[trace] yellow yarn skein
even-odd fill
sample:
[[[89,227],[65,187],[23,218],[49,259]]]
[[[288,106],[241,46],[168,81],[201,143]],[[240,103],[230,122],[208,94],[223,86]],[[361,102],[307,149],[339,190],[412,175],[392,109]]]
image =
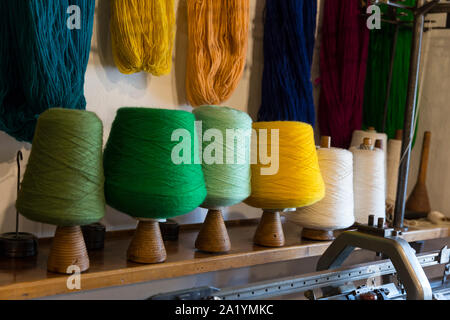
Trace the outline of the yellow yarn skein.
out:
[[[308,124],[300,122],[276,121],[274,122],[258,122],[253,124],[254,134],[252,142],[257,144],[257,149],[253,146],[253,156],[258,155],[258,161],[252,160],[252,194],[245,202],[253,207],[267,209],[278,209],[302,207],[312,205],[325,197],[325,186],[320,169],[314,139],[313,128]],[[278,173],[271,175],[264,174],[261,170],[276,166],[276,152],[278,148]],[[267,150],[267,155],[272,158],[271,163],[263,164],[261,160],[261,150]],[[278,129],[279,138],[277,142],[276,133]],[[265,132],[267,132],[267,138],[264,142]]]
[[[175,21],[174,0],[111,0],[111,35],[113,52],[115,63],[121,73],[127,74],[131,74],[143,71],[150,73],[156,76],[167,74],[171,71],[173,46],[175,31]]]

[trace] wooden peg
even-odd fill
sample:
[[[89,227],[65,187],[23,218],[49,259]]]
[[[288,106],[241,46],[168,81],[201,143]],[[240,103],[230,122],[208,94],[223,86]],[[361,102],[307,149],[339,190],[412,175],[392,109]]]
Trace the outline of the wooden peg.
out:
[[[371,126],[369,127],[368,127],[367,131],[370,132],[376,132],[376,131],[375,127]]]
[[[400,130],[396,130],[395,140],[403,140],[403,130],[399,129]]]
[[[383,144],[383,140],[379,139],[377,139],[375,143],[375,148],[382,149],[380,150],[385,150],[382,148],[384,148]]]
[[[74,270],[67,269],[71,266],[75,266],[79,267],[80,271],[83,272],[89,269],[89,259],[82,232],[80,226],[74,226],[72,227],[57,227],[52,243],[48,260],[47,270],[51,272],[63,274],[72,274]]]
[[[363,143],[361,144],[359,149],[364,150],[372,150],[372,139],[367,137],[363,139]]]
[[[159,222],[156,220],[140,220],[127,252],[127,257],[130,261],[139,263],[148,264],[160,263],[165,261],[167,256],[163,240],[160,229]]]
[[[423,144],[421,161],[418,180],[406,204],[406,209],[411,212],[420,213],[424,215],[428,214],[431,210],[430,202],[426,185],[427,173],[431,140],[431,132],[425,132]]]
[[[326,148],[327,149],[331,148],[331,137],[329,136],[322,136],[321,139],[321,143],[320,147],[322,148]]]
[[[210,209],[207,214],[206,218],[197,237],[195,244],[196,249],[206,252],[213,253],[223,253],[227,252],[231,250],[231,245],[229,237],[223,218],[222,212],[219,210]]]
[[[255,234],[254,239],[254,244],[267,247],[282,247],[285,243],[285,239],[281,221],[280,212],[278,211],[274,211],[264,210],[263,214]]]

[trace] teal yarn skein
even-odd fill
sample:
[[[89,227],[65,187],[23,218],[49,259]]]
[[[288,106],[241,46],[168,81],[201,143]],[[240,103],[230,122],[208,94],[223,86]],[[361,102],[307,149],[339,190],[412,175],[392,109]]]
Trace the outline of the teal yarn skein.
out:
[[[2,22],[0,26],[0,130],[20,141],[32,142],[37,120],[40,114],[48,109],[55,108],[78,109],[84,110],[86,106],[84,92],[85,74],[89,57],[93,27],[95,4],[94,0],[1,0],[0,5],[0,14]],[[76,20],[79,16],[79,26]]]
[[[197,138],[194,115],[186,111],[159,109],[126,107],[118,110],[104,153],[105,183],[105,192],[107,204],[120,211],[138,219],[163,219],[182,215],[194,210],[203,202],[206,196],[206,189],[201,166],[198,162],[199,151],[195,147]],[[190,150],[183,150],[182,155],[190,158],[190,163],[175,164],[172,158],[173,150],[181,143],[186,143]],[[181,139],[172,142],[172,133],[180,129],[189,134],[190,140]]]
[[[250,196],[251,192],[251,179],[250,156],[252,121],[248,114],[228,107],[212,106],[203,106],[196,108],[193,112],[197,121],[201,121],[202,134],[211,129],[220,131],[222,138],[222,143],[217,141],[219,149],[223,150],[222,159],[221,163],[207,163],[204,158],[202,162],[202,167],[205,177],[207,192],[207,197],[202,207],[213,209],[234,205],[241,202]],[[233,145],[228,145],[227,140],[227,130],[232,130],[242,138],[241,145],[236,137],[233,140]],[[234,153],[234,160],[231,164],[227,163],[227,154],[232,148]],[[203,141],[203,156],[212,142],[210,141]]]
[[[99,221],[104,216],[105,210],[103,163],[102,158],[103,136],[103,124],[96,114],[86,111],[55,108],[44,112],[38,119],[33,145],[16,204],[18,211],[27,218],[35,221],[65,227],[85,225]]]

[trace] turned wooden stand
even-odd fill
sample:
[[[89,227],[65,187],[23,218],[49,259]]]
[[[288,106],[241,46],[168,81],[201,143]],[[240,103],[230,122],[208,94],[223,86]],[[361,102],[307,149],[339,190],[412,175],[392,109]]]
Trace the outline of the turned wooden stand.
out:
[[[197,237],[195,244],[195,248],[201,251],[212,253],[223,253],[227,252],[231,250],[231,245],[229,237],[223,218],[222,211],[217,209],[210,209],[207,214],[206,218]]]
[[[133,262],[148,264],[152,264],[164,262],[166,260],[167,256],[158,220],[148,219],[141,219],[138,224],[137,228],[127,251],[127,259]]]
[[[87,251],[81,229],[78,225],[73,227],[57,227],[48,258],[47,270],[51,272],[65,274],[70,274],[74,271],[72,270],[68,272],[68,267],[75,265],[79,267],[81,272],[83,272],[89,269],[89,259]]]
[[[286,209],[278,209],[274,210],[270,209],[264,209],[262,217],[256,231],[254,238],[254,244],[267,247],[281,247],[285,245],[285,239],[281,221],[280,211],[285,213]],[[288,209],[291,211],[294,209]]]

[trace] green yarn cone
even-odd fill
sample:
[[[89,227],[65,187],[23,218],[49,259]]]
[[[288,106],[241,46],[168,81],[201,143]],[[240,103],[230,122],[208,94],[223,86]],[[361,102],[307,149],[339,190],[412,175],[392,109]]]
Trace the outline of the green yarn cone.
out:
[[[198,163],[198,150],[195,142],[197,138],[195,127],[195,117],[190,113],[184,111],[159,109],[139,108],[120,108],[117,113],[104,154],[104,163],[106,180],[105,185],[106,200],[109,205],[116,209],[136,218],[148,218],[159,219],[168,218],[185,214],[197,208],[204,200],[206,196],[206,190],[201,165],[193,162]],[[176,129],[181,129],[191,137],[190,141],[185,141],[190,148],[189,154],[184,154],[184,150],[181,155],[191,159],[191,164],[175,164],[172,160],[173,150],[179,145],[181,140],[172,141],[172,135]]]
[[[38,120],[32,149],[17,201],[16,206],[19,212],[29,219],[39,222],[62,226],[74,226],[91,224],[98,221],[104,216],[105,210],[103,165],[102,164],[103,126],[99,118],[92,112],[56,108],[48,110],[41,115]]]
[[[223,138],[221,143],[217,144],[223,152],[220,164],[215,163],[209,164],[204,161],[202,163],[202,167],[205,177],[207,192],[207,196],[205,202],[201,205],[206,208],[219,208],[233,205],[241,202],[250,196],[251,192],[251,185],[250,181],[251,175],[249,154],[250,156],[250,148],[252,124],[251,118],[245,113],[231,108],[216,106],[203,106],[195,109],[193,113],[198,121],[202,122],[202,133],[204,134],[211,129],[218,130]],[[234,146],[226,145],[227,129],[236,130],[249,133],[242,145],[238,145],[237,139],[234,139]],[[226,159],[226,153],[230,148],[234,148],[234,160],[233,164],[227,164]],[[206,152],[213,142],[210,141],[203,141],[203,152]]]

